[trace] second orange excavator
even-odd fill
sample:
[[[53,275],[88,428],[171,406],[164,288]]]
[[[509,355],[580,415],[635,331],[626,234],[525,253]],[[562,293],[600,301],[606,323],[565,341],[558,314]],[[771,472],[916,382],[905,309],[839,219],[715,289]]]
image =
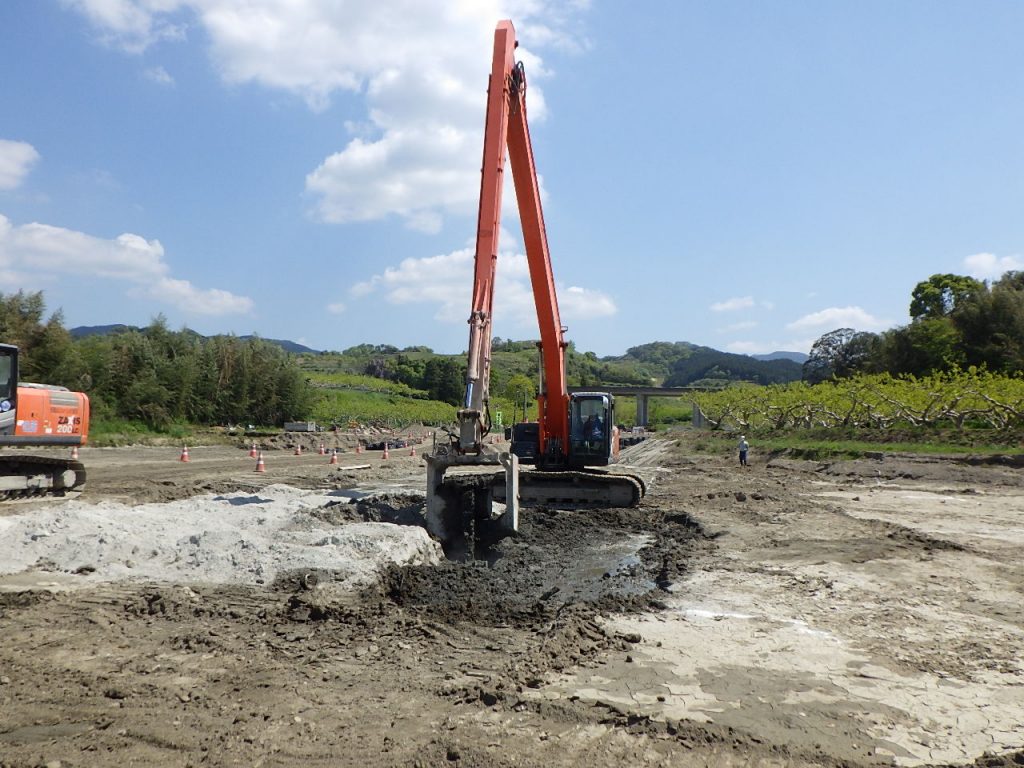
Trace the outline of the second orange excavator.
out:
[[[80,489],[86,478],[85,466],[75,459],[63,459],[53,456],[35,455],[25,450],[43,447],[59,447],[76,448],[86,444],[89,427],[89,399],[84,393],[70,391],[63,387],[19,382],[18,347],[0,343],[0,449],[18,449],[0,453],[0,499],[42,495],[63,495],[68,491]]]

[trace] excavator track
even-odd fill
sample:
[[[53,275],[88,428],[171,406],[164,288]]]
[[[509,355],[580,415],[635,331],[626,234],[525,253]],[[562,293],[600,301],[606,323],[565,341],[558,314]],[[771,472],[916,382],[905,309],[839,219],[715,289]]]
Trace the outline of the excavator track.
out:
[[[594,471],[520,471],[519,478],[520,503],[525,506],[546,506],[556,508],[613,507],[636,507],[646,493],[646,486],[642,478],[631,474]],[[444,484],[450,492],[458,492],[489,485],[493,490],[493,501],[505,502],[505,473],[484,474],[454,475],[445,478]]]
[[[506,473],[474,472],[446,476],[428,495],[427,514],[428,530],[439,539],[447,557],[457,561],[486,557],[492,546],[515,530],[515,524],[508,525],[508,510],[496,516],[493,503],[506,504]],[[600,507],[636,507],[645,494],[644,480],[635,475],[597,471],[520,471],[518,475],[519,506],[564,509],[582,509]]]
[[[6,454],[0,456],[0,501],[30,497],[53,496],[63,496],[70,491],[80,490],[86,481],[85,465],[76,460],[66,460],[40,456],[23,456]]]
[[[644,481],[635,475],[594,471],[520,471],[520,503],[526,506],[545,506],[557,508],[602,507],[636,507],[647,491]],[[500,476],[495,491],[495,500],[504,501],[504,477]]]

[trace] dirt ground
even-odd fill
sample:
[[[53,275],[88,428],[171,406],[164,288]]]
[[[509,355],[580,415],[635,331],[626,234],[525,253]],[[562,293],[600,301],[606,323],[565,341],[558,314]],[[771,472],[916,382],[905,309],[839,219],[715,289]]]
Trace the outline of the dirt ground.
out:
[[[623,459],[650,482],[644,503],[633,510],[524,510],[519,536],[504,541],[486,562],[391,565],[355,589],[328,570],[286,569],[265,584],[100,580],[95,568],[61,569],[46,559],[0,578],[0,767],[13,766],[676,766],[1024,765],[1024,478],[1012,465],[890,455],[877,459],[823,463],[757,455],[745,470],[728,458],[692,454],[684,434],[631,447]],[[258,475],[244,447],[193,447],[185,464],[173,448],[84,449],[90,479],[76,503],[166,504],[171,517],[178,502],[238,492],[257,496],[274,484],[345,494],[295,513],[337,531],[368,522],[416,524],[422,511],[423,463],[408,449],[360,453],[339,437],[339,466],[314,452],[296,457],[288,446],[265,452],[266,473]],[[0,521],[30,520],[57,502],[19,501],[0,506]]]

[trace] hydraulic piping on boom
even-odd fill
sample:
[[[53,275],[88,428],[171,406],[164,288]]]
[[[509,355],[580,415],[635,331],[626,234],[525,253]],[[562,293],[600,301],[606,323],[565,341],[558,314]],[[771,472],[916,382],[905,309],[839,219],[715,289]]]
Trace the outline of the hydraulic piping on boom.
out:
[[[443,542],[450,557],[470,556],[475,542],[498,538],[517,529],[520,503],[554,506],[635,506],[645,493],[641,478],[593,470],[616,462],[620,445],[614,419],[614,397],[603,392],[568,393],[565,368],[566,343],[559,312],[527,117],[525,68],[513,56],[517,45],[513,24],[506,20],[497,23],[487,101],[464,402],[457,412],[458,434],[427,457],[427,528]],[[491,428],[489,404],[494,283],[496,270],[506,149],[512,172],[541,338],[538,345],[541,358],[538,394],[538,421],[514,425],[510,452],[498,452],[484,442]],[[448,468],[501,465],[504,472],[467,474],[445,478]],[[519,473],[519,463],[534,464],[538,471]],[[505,504],[503,512],[495,516],[496,500]]]

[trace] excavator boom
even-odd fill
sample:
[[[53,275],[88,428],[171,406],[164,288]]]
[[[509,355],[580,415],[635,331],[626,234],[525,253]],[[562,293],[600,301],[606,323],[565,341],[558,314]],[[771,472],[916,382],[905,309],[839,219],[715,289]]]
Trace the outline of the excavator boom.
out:
[[[459,412],[461,450],[478,454],[489,427],[486,416],[491,360],[492,308],[499,239],[506,146],[513,177],[541,338],[543,381],[538,397],[541,451],[551,442],[560,449],[568,443],[568,396],[565,373],[563,328],[560,318],[527,115],[525,70],[513,57],[517,45],[513,23],[506,20],[497,24],[488,92],[475,257],[466,390],[464,408]]]
[[[634,506],[645,492],[641,479],[627,475],[574,470],[609,464],[618,454],[618,434],[613,422],[613,397],[604,393],[568,393],[565,362],[566,346],[549,251],[526,108],[527,83],[523,64],[515,62],[516,34],[511,21],[500,21],[496,27],[487,102],[471,309],[465,397],[457,416],[460,429],[449,445],[437,446],[427,460],[427,526],[445,545],[464,540],[467,520],[476,537],[486,527],[504,533],[517,528],[519,502],[557,506]],[[530,438],[514,445],[511,453],[498,453],[484,442],[490,428],[489,403],[494,284],[498,255],[501,208],[506,151],[512,171],[540,333],[541,375],[538,390],[538,422],[515,426]],[[448,468],[502,464],[505,473],[444,478]],[[519,458],[536,464],[541,471],[519,475]],[[493,520],[493,504],[499,498],[507,510]]]

